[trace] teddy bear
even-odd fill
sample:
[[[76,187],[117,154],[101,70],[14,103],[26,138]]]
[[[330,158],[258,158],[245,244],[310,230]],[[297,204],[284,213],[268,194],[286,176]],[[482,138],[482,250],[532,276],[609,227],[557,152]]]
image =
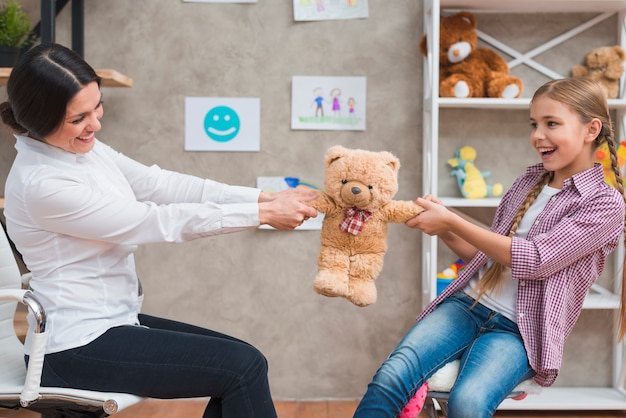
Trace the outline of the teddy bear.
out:
[[[571,70],[572,76],[589,78],[600,83],[604,88],[608,98],[617,98],[619,94],[619,80],[624,71],[623,63],[626,58],[626,53],[622,47],[618,45],[612,46],[604,46],[592,49],[585,56],[584,61],[584,65],[574,65]]]
[[[472,13],[465,11],[461,11],[453,15],[442,17],[440,21],[439,72],[439,97],[454,97],[459,98],[480,97],[503,98],[511,99],[520,97],[523,89],[523,84],[520,79],[509,74],[509,67],[505,60],[489,48],[478,48],[477,21]],[[420,41],[420,51],[423,56],[427,56],[427,38],[425,34]]]
[[[403,223],[422,212],[424,208],[411,201],[393,200],[398,190],[399,159],[389,152],[346,148],[340,145],[328,148],[325,154],[324,191],[317,191],[317,199],[307,203],[324,214],[321,232],[321,244],[318,260],[318,269],[313,285],[315,291],[324,296],[345,298],[361,308],[377,301],[377,291],[374,281],[382,270],[384,256],[387,250],[387,223]]]

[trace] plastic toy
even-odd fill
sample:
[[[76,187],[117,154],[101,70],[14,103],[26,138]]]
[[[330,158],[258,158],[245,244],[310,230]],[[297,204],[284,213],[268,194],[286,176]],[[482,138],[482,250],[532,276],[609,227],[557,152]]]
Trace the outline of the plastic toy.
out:
[[[470,199],[477,199],[489,196],[498,196],[502,194],[503,188],[502,184],[498,183],[489,186],[484,179],[490,175],[490,172],[486,171],[481,172],[474,164],[477,154],[476,150],[470,146],[465,146],[456,151],[456,158],[449,159],[448,164],[453,168],[450,174],[456,177],[461,192],[464,197]]]

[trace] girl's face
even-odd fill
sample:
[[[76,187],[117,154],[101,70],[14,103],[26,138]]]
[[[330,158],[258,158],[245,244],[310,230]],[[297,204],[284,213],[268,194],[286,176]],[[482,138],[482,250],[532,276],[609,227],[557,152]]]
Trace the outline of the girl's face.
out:
[[[601,122],[598,118],[584,124],[578,114],[562,103],[541,95],[533,101],[530,110],[531,133],[530,138],[531,143],[538,152],[547,171],[553,171],[555,175],[551,185],[560,188],[563,181],[575,174],[593,167],[594,159],[594,149],[593,142],[601,130]]]
[[[95,81],[90,83],[79,91],[70,101],[67,106],[65,117],[60,127],[54,132],[43,140],[47,143],[71,153],[80,154],[84,154],[90,151],[93,147],[95,143],[95,133],[101,129],[100,119],[103,115],[102,96],[98,85]]]

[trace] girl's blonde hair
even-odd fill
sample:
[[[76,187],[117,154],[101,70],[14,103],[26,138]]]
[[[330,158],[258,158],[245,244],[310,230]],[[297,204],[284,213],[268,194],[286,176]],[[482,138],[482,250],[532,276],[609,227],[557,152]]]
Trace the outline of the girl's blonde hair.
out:
[[[544,96],[563,104],[578,114],[581,120],[585,124],[596,118],[602,122],[602,129],[594,141],[594,149],[606,142],[610,152],[611,165],[616,181],[616,187],[626,201],[626,196],[624,192],[624,185],[618,162],[616,142],[605,92],[599,84],[591,80],[580,78],[566,78],[548,82],[539,88],[533,96],[532,100]],[[531,189],[517,212],[508,235],[513,237],[523,216],[540,193],[542,189],[552,179],[553,173],[546,170]],[[479,281],[476,289],[477,293],[477,301],[487,291],[498,289],[502,275],[506,267],[500,263],[494,262]],[[626,335],[626,269],[622,268],[622,280],[619,319],[619,341]],[[626,235],[624,245],[626,246]]]

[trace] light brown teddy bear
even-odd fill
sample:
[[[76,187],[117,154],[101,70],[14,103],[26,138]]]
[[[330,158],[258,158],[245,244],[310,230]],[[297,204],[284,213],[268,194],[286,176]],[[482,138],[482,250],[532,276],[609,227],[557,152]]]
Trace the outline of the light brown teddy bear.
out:
[[[574,77],[582,77],[589,78],[598,82],[604,87],[608,98],[617,98],[619,95],[619,80],[624,71],[623,63],[626,58],[626,53],[622,47],[618,45],[612,46],[604,46],[593,49],[586,54],[584,61],[585,65],[577,65],[573,66],[571,72]]]
[[[387,250],[387,222],[402,223],[422,212],[423,208],[411,201],[393,201],[398,189],[397,178],[400,162],[393,154],[385,151],[377,152],[333,146],[325,154],[325,173],[324,180],[325,192],[319,192],[318,198],[308,204],[325,214],[322,224],[320,253],[318,259],[318,272],[314,281],[314,289],[319,294],[332,297],[345,297],[357,306],[366,306],[376,302],[377,292],[374,281],[382,270],[384,256]]]
[[[520,98],[524,85],[520,79],[509,74],[509,70],[507,62],[492,50],[487,48],[477,48],[478,38],[476,30],[477,22],[472,13],[462,11],[453,15],[442,17],[440,21],[439,74],[439,91],[440,97],[469,98],[467,97]],[[427,39],[425,34],[420,41],[420,52],[427,57]]]

